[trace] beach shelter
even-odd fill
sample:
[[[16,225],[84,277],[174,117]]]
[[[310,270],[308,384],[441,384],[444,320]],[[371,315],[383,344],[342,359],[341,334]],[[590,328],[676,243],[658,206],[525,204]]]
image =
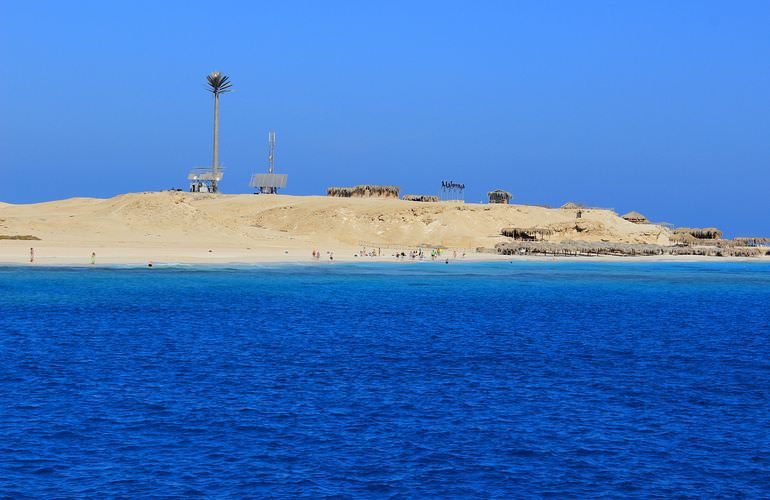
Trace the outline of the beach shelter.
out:
[[[631,211],[622,216],[622,218],[630,222],[637,224],[646,224],[650,221],[643,215],[635,211]]]
[[[493,191],[488,192],[489,203],[508,204],[512,198],[511,193],[503,190],[498,189]]]

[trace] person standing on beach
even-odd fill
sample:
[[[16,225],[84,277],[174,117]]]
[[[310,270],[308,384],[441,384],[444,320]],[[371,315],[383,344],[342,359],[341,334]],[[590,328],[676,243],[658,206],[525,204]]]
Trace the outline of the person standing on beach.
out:
[[[34,253],[34,248],[31,247],[30,250],[30,263],[33,263],[34,261],[35,254]]]
[[[92,252],[91,257],[91,265],[95,265],[96,257],[96,256],[95,252]]]

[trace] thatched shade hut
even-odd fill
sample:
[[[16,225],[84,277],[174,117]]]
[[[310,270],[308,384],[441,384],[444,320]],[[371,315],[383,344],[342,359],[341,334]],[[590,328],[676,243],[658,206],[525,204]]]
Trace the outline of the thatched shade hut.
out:
[[[501,234],[504,236],[519,240],[524,240],[531,241],[540,239],[553,234],[553,230],[546,228],[538,228],[534,227],[526,228],[508,227],[501,230]]]
[[[688,235],[695,239],[706,240],[721,239],[723,234],[722,231],[716,228],[677,228],[673,230],[675,235]]]
[[[365,197],[388,198],[399,198],[400,191],[400,187],[396,186],[376,185],[358,185],[353,188],[353,197]]]
[[[338,197],[376,198],[399,198],[400,187],[396,186],[374,185],[358,185],[353,187],[333,187],[327,188],[327,196]]]
[[[559,208],[563,209],[582,209],[586,208],[584,205],[573,202],[568,202],[566,203]]]
[[[348,187],[328,187],[327,190],[327,196],[336,197],[351,197],[352,195],[353,189]]]
[[[508,204],[512,198],[511,193],[500,189],[488,192],[489,203]]]
[[[409,194],[403,196],[403,200],[409,201],[426,202],[438,202],[440,201],[438,196],[430,195],[413,195]]]
[[[682,232],[678,233],[674,232],[669,238],[671,242],[677,245],[692,245],[697,244],[698,240],[692,236],[688,233],[684,233]]]
[[[636,211],[632,211],[622,216],[622,218],[630,222],[637,224],[648,224],[649,220],[643,215]]]

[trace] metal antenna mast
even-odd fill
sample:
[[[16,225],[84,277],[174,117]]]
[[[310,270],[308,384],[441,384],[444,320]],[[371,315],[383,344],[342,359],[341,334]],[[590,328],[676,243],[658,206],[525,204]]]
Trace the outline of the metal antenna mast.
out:
[[[269,131],[268,137],[269,143],[269,147],[268,164],[269,166],[268,171],[269,175],[274,173],[274,165],[275,143],[275,131]]]
[[[257,193],[268,194],[277,194],[279,188],[285,188],[287,179],[287,174],[274,174],[275,149],[276,137],[274,131],[269,131],[268,138],[269,145],[268,160],[268,172],[265,174],[253,174],[249,185],[257,190]]]

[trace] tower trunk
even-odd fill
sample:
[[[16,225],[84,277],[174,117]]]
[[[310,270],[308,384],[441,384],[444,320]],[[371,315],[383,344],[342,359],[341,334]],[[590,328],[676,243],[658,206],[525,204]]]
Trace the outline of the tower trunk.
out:
[[[214,179],[212,182],[212,187],[214,192],[218,192],[218,182],[217,180],[219,167],[218,162],[218,96],[217,92],[214,95],[214,125],[213,148],[213,163],[212,167],[213,169]]]

